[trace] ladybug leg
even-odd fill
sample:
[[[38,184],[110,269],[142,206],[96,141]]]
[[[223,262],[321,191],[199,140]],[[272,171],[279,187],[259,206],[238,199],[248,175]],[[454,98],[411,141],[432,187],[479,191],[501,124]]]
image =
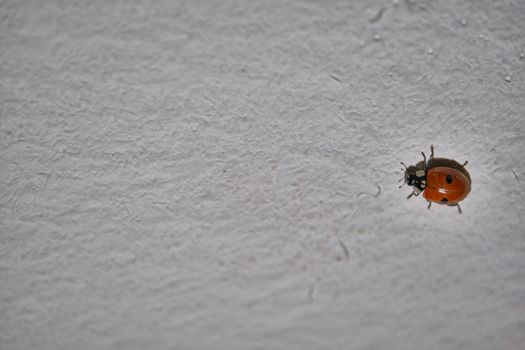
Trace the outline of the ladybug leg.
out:
[[[420,191],[416,189],[414,189],[412,193],[410,193],[407,197],[407,199],[411,198],[413,196],[418,196],[420,193]]]
[[[423,152],[421,152],[421,153],[423,157],[424,169],[425,173],[427,172],[428,168],[429,165],[428,165],[425,153]]]
[[[427,209],[429,210],[431,207],[432,202],[430,201],[428,201],[428,205]]]
[[[457,207],[460,214],[462,214],[462,210],[459,204],[456,204]]]
[[[434,147],[435,146],[431,145],[431,152],[430,159],[432,160],[434,157]]]

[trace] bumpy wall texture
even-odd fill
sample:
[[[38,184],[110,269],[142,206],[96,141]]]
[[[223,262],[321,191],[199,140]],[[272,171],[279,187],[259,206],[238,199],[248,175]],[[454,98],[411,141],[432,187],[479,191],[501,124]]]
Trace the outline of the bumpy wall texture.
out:
[[[294,1],[193,1],[48,1],[2,0],[0,8],[0,349],[501,349],[523,349],[525,341],[525,2],[516,0]],[[437,205],[428,211],[422,198],[405,199],[409,188],[398,189],[401,162],[416,163],[433,142],[438,156],[468,161],[474,189],[464,203],[462,216],[455,209]]]

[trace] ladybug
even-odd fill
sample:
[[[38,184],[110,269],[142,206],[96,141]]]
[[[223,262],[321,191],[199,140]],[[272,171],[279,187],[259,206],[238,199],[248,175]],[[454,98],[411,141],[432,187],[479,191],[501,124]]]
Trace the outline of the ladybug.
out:
[[[424,197],[428,202],[428,209],[430,209],[432,202],[444,205],[453,206],[457,207],[460,213],[462,212],[459,202],[465,199],[471,191],[471,179],[469,174],[465,167],[468,161],[461,164],[454,160],[450,159],[434,157],[434,147],[431,145],[431,154],[428,163],[424,153],[422,151],[423,160],[414,165],[408,167],[402,162],[404,174],[403,183],[400,188],[405,184],[413,187],[413,192],[406,198],[408,199],[413,196],[417,196],[422,192]]]

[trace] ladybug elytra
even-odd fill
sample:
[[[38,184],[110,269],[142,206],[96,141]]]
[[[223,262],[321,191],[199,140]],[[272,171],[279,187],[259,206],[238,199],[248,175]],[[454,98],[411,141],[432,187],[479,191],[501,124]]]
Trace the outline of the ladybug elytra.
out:
[[[454,160],[450,159],[434,157],[434,147],[431,145],[431,154],[427,163],[425,154],[422,151],[423,160],[414,165],[408,167],[402,162],[404,174],[402,187],[405,183],[413,187],[413,191],[407,198],[418,195],[422,193],[424,198],[428,201],[428,209],[430,209],[432,202],[450,206],[456,206],[461,214],[462,211],[459,202],[465,199],[470,192],[471,188],[471,179],[469,173],[465,168],[467,161],[461,164]]]

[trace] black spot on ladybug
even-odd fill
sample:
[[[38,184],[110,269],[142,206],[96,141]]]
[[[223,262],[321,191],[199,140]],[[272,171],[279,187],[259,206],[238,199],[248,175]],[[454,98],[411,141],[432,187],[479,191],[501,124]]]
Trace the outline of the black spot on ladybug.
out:
[[[446,176],[446,180],[447,184],[451,184],[453,181],[453,176],[449,174]]]
[[[441,198],[441,203],[447,203],[448,201],[448,199],[447,198],[443,198],[442,200]]]

